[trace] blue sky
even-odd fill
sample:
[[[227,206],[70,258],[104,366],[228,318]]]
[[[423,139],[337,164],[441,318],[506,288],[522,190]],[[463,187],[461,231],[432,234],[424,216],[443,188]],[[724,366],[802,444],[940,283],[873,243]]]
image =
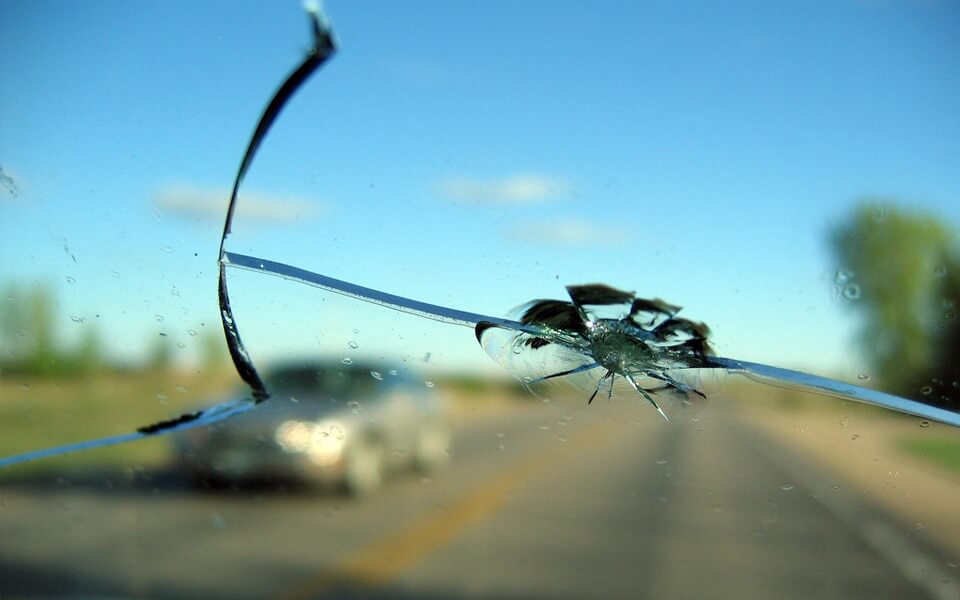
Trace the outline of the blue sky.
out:
[[[960,222],[960,7],[951,1],[841,1],[801,3],[585,3],[326,2],[341,50],[291,102],[262,148],[247,179],[230,247],[398,294],[496,316],[531,298],[563,296],[565,283],[604,282],[685,306],[684,315],[710,323],[721,354],[825,372],[865,370],[851,343],[857,320],[831,288],[836,265],[827,247],[828,230],[863,197],[883,197]],[[216,328],[216,254],[222,211],[237,164],[265,101],[310,45],[306,18],[298,3],[11,3],[0,5],[0,164],[19,192],[0,194],[1,278],[48,283],[58,294],[62,335],[74,340],[85,327],[98,327],[115,356],[139,357],[161,332],[180,345],[185,362],[195,351],[191,329]],[[442,355],[450,367],[488,362],[467,330],[434,326],[251,275],[234,276],[238,322],[255,357],[315,350],[342,353],[348,337],[373,354]]]

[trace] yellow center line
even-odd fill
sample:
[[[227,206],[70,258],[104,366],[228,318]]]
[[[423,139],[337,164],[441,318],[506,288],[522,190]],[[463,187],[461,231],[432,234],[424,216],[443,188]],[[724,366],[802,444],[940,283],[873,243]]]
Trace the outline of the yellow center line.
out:
[[[399,531],[374,541],[348,555],[338,564],[298,583],[278,594],[277,598],[285,600],[297,600],[316,597],[337,584],[360,585],[364,587],[375,587],[383,585],[447,542],[454,534],[497,510],[509,499],[511,491],[524,481],[545,470],[552,464],[558,464],[570,453],[596,446],[610,438],[614,425],[609,422],[601,422],[574,433],[564,445],[550,447],[520,461],[506,471],[477,487],[474,492]]]

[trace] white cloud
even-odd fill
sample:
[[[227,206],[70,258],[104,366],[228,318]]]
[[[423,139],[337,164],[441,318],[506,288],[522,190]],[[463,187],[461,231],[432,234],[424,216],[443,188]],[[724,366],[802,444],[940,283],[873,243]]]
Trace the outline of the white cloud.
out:
[[[531,203],[568,195],[571,188],[567,182],[553,177],[537,174],[518,174],[506,178],[486,180],[463,178],[450,178],[439,181],[436,185],[436,190],[440,195],[458,201],[478,203],[515,204]]]
[[[209,219],[224,219],[230,193],[229,190],[219,190],[199,188],[187,185],[171,185],[162,188],[154,195],[153,203],[162,213],[190,217]],[[235,216],[261,222],[287,222],[315,216],[322,207],[319,203],[297,198],[267,196],[241,191],[238,198]]]
[[[506,237],[515,241],[539,244],[553,244],[573,246],[614,246],[621,245],[629,241],[631,237],[628,231],[620,227],[608,225],[598,225],[578,219],[554,219],[544,220],[518,225],[509,229],[505,233]]]

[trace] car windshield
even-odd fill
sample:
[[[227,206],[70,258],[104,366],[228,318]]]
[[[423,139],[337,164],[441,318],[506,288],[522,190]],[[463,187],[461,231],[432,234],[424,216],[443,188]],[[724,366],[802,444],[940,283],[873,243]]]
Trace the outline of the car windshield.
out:
[[[11,1],[0,5],[0,597],[743,598],[960,598],[960,92],[960,7],[948,2],[838,0],[797,4],[504,2],[328,3],[133,3],[106,0],[82,4]]]

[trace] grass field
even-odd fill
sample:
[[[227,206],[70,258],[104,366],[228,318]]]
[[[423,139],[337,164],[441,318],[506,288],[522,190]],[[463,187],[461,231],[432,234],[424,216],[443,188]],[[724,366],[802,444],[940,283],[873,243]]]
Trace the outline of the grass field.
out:
[[[909,455],[950,471],[956,475],[960,475],[960,438],[939,438],[913,437],[899,440],[896,445],[899,450]]]
[[[48,447],[130,432],[139,427],[212,403],[214,397],[228,392],[235,384],[236,376],[229,372],[211,373],[183,372],[135,372],[130,373],[63,379],[43,379],[9,376],[0,379],[0,457]],[[0,481],[42,471],[57,471],[93,468],[149,467],[160,464],[169,457],[169,440],[159,438],[127,444],[120,448],[105,448],[37,461],[0,470]]]

